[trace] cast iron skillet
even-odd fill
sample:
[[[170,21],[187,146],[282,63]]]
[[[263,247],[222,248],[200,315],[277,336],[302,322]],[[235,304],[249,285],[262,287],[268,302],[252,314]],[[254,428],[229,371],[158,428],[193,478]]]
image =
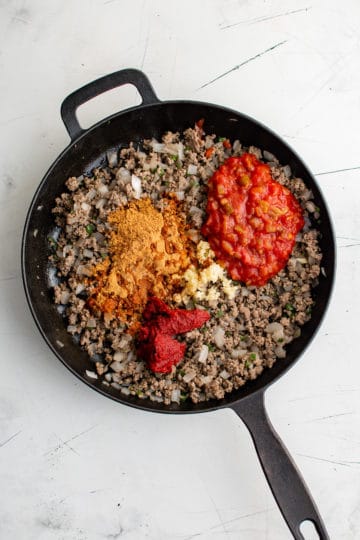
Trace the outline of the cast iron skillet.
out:
[[[256,121],[236,111],[208,103],[188,101],[159,101],[148,79],[141,71],[126,69],[98,79],[69,95],[62,104],[61,115],[72,141],[50,168],[36,191],[27,215],[22,244],[22,272],[26,295],[34,319],[43,337],[56,356],[81,380],[99,392],[121,403],[148,411],[177,414],[205,412],[227,407],[232,408],[246,424],[251,434],[263,469],[278,505],[295,539],[303,539],[299,526],[305,520],[312,520],[321,540],[329,538],[314,502],[299,472],[268,419],[264,406],[264,390],[295,363],[312,339],[318,329],[328,304],[334,278],[335,257],[334,236],[326,204],[312,175],[294,151],[274,133]],[[140,143],[144,138],[159,138],[168,130],[181,132],[201,118],[205,118],[205,131],[241,141],[245,145],[253,145],[274,153],[282,164],[289,164],[294,174],[302,178],[313,192],[316,205],[320,208],[321,222],[317,226],[321,233],[322,265],[326,276],[321,276],[319,285],[314,292],[316,303],[311,319],[303,328],[301,336],[288,345],[286,358],[277,362],[272,368],[263,372],[255,381],[247,382],[244,387],[229,394],[223,400],[213,400],[197,404],[189,403],[166,405],[122,394],[112,387],[105,387],[100,381],[86,378],[85,369],[93,369],[93,363],[66,331],[66,324],[53,302],[50,288],[52,277],[48,262],[48,236],[55,233],[51,211],[56,197],[64,191],[64,182],[70,176],[87,175],[94,167],[105,164],[107,150],[127,146],[132,141]],[[77,108],[90,99],[106,91],[127,84],[134,85],[143,99],[141,105],[112,115],[86,131],[81,128],[76,117]]]

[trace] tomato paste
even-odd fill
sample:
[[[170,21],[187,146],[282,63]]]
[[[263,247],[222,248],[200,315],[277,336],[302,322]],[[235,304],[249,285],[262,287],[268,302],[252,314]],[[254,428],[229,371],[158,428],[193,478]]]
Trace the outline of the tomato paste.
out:
[[[249,285],[262,286],[286,265],[292,251],[296,236],[304,224],[301,207],[289,189],[274,180],[269,166],[259,161],[253,154],[245,153],[240,157],[230,157],[216,170],[208,184],[207,219],[202,228],[202,233],[207,239],[219,262],[226,268],[232,279],[241,281]]]
[[[171,372],[172,366],[178,364],[185,354],[186,344],[178,341],[174,338],[175,335],[187,332],[200,327],[211,317],[208,311],[196,309],[192,310],[180,309],[172,309],[160,299],[156,297],[151,297],[148,302],[143,313],[143,324],[140,329],[137,338],[138,344],[137,348],[138,356],[146,360],[148,366],[153,372],[166,373]]]

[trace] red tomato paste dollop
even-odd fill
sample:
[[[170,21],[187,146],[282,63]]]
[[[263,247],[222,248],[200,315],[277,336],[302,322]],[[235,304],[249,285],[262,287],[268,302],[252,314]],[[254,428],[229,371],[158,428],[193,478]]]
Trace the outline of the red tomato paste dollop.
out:
[[[208,311],[196,309],[192,310],[180,309],[172,309],[160,299],[156,297],[151,297],[148,302],[143,313],[143,318],[144,322],[139,331],[137,339],[138,344],[137,349],[138,355],[146,360],[148,366],[153,372],[164,373],[171,372],[172,366],[178,364],[185,354],[186,345],[173,338],[177,334],[185,333],[202,326],[210,317]]]
[[[216,170],[208,184],[207,219],[202,228],[202,233],[207,239],[218,260],[227,270],[232,279],[242,281],[249,285],[262,286],[286,265],[294,246],[296,236],[304,224],[301,207],[291,192],[272,178],[269,166],[259,161],[253,154],[245,153],[240,157],[230,157]]]

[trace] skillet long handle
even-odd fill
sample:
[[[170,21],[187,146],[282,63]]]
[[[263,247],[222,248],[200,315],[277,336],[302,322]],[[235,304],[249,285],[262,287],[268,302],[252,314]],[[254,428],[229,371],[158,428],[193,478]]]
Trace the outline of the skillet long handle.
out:
[[[304,520],[310,520],[314,525],[321,540],[329,540],[329,536],[318,510],[308,490],[300,473],[273,427],[267,415],[264,405],[264,392],[258,392],[232,406],[233,410],[237,413],[247,426],[254,442],[259,459],[267,480],[281,512],[295,540],[305,540],[299,528]]]
[[[63,121],[72,141],[78,138],[85,130],[82,129],[76,117],[76,111],[78,107],[93,98],[105,92],[126,84],[130,84],[136,87],[142,99],[141,105],[150,104],[159,102],[154,90],[149,80],[144,73],[139,70],[133,69],[125,69],[107,75],[89,83],[75,91],[65,98],[61,106],[61,115]]]

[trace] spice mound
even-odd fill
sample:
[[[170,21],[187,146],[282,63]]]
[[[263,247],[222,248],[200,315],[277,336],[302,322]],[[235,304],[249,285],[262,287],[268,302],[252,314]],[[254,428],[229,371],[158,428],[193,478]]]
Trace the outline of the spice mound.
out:
[[[204,323],[210,319],[209,311],[197,309],[190,310],[180,309],[171,309],[163,301],[155,297],[149,299],[143,314],[144,323],[140,329],[138,336],[138,343],[137,352],[139,357],[145,359],[150,369],[154,372],[163,373],[167,373],[171,372],[173,366],[177,365],[185,355],[186,343],[181,343],[173,338],[177,334],[182,334],[201,327]]]
[[[202,228],[202,233],[208,240],[220,264],[226,268],[232,279],[244,282],[248,285],[263,286],[286,265],[294,246],[296,236],[305,224],[300,205],[289,189],[274,180],[271,175],[270,167],[259,161],[253,154],[245,153],[240,157],[230,157],[214,173],[208,185],[207,219]]]
[[[177,208],[177,202],[171,199],[163,199],[163,213],[156,209],[149,198],[131,201],[126,207],[120,207],[108,216],[108,221],[111,227],[109,238],[109,256],[95,267],[92,278],[92,293],[88,303],[91,308],[118,317],[122,321],[131,325],[139,319],[149,297],[155,295],[160,298],[169,297],[179,286],[181,276],[190,264],[192,247],[185,233],[185,227]]]

